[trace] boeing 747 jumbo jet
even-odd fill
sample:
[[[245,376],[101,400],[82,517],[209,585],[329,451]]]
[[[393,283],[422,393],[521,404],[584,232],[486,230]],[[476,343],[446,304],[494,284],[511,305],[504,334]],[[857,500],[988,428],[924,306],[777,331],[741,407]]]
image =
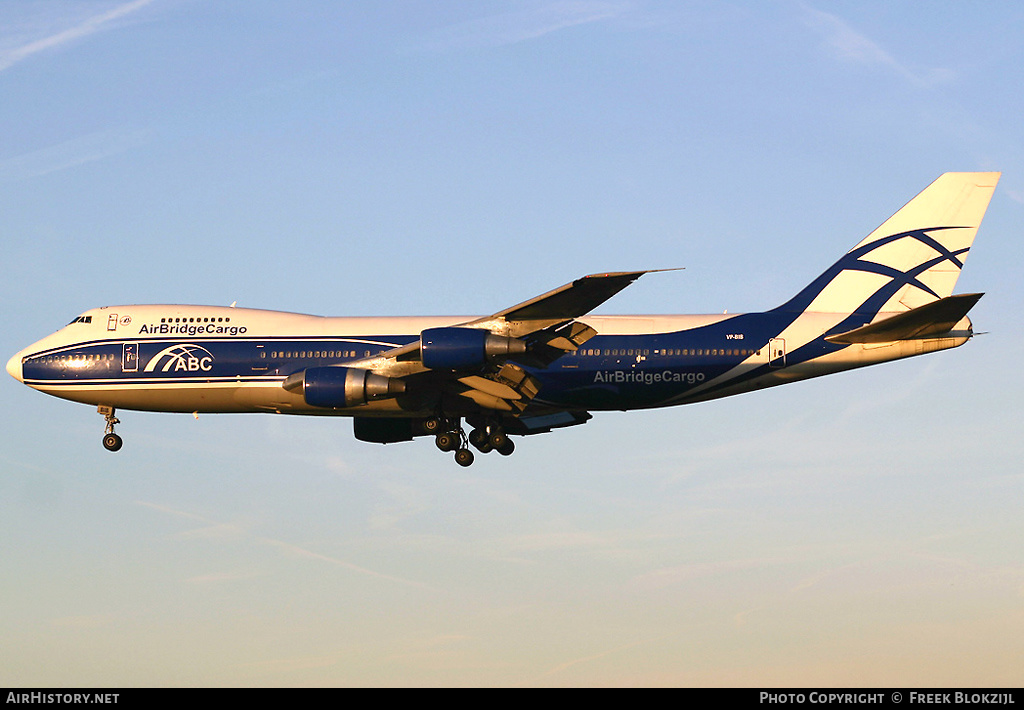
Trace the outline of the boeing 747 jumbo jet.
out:
[[[352,417],[357,440],[389,444],[429,435],[463,467],[474,462],[470,444],[481,452],[513,453],[512,435],[530,435],[587,422],[595,411],[644,409],[694,403],[962,345],[974,335],[967,314],[983,294],[951,294],[1000,176],[997,172],[944,174],[789,301],[764,313],[724,315],[590,316],[591,311],[643,275],[645,271],[593,274],[486,317],[337,318],[228,307],[173,305],[106,306],[86,311],[65,327],[14,355],[7,364],[9,374],[32,388],[65,399],[95,405],[107,421],[103,446],[116,452],[123,444],[115,429],[117,409],[170,412],[255,412]]]

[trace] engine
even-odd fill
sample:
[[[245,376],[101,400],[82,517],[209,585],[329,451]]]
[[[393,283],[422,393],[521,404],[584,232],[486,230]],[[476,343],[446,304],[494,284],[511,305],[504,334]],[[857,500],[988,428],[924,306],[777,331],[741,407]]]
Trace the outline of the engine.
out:
[[[526,353],[526,343],[519,339],[496,335],[485,330],[476,328],[443,327],[423,330],[420,337],[421,350],[421,361],[426,368],[438,370],[473,370],[481,367],[491,358],[517,355]]]
[[[289,376],[284,383],[284,389],[294,392],[300,390],[306,403],[313,406],[329,408],[345,408],[360,405],[372,400],[394,397],[405,392],[405,381],[376,374],[364,369],[340,367],[317,367],[307,369]]]

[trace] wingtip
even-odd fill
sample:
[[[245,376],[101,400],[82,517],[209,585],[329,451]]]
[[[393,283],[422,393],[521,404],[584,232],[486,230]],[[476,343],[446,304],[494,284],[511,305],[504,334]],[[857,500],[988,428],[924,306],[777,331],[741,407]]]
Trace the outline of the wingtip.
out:
[[[602,272],[589,274],[580,278],[582,279],[599,278],[631,277],[635,279],[643,275],[650,273],[658,273],[685,270],[685,267],[670,267],[672,268],[649,269],[633,271],[613,272]]]

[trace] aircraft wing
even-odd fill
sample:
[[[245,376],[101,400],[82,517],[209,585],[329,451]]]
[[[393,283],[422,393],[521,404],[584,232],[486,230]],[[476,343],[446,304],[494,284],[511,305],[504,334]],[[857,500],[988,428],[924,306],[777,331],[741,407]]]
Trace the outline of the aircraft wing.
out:
[[[350,365],[392,377],[406,378],[411,381],[429,381],[433,387],[471,400],[484,409],[508,412],[517,415],[522,412],[537,393],[540,384],[519,365],[544,367],[566,353],[574,350],[596,334],[594,329],[576,320],[614,296],[649,271],[631,271],[588,275],[541,295],[488,316],[452,326],[450,330],[484,331],[504,342],[506,351],[476,368],[463,371],[439,372],[424,364],[423,337],[412,342]]]
[[[486,317],[459,324],[452,327],[482,329],[497,335],[518,338],[533,336],[527,343],[535,347],[543,345],[565,352],[576,348],[597,332],[583,324],[574,322],[618,293],[650,270],[594,274],[582,277],[551,291]],[[420,341],[414,342],[383,353],[373,360],[385,359],[400,362],[414,362],[420,360]]]
[[[563,323],[585,315],[628,286],[648,271],[633,271],[588,275],[541,295],[485,318],[470,322],[467,326],[494,325],[502,329],[503,333],[518,337],[556,323]]]

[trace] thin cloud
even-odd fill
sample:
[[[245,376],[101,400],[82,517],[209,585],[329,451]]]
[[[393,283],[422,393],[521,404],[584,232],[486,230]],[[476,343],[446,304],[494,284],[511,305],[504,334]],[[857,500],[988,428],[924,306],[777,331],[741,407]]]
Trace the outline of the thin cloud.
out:
[[[387,483],[383,483],[381,487],[382,492],[390,498],[390,502],[381,504],[376,512],[370,517],[369,524],[372,529],[379,530],[398,530],[403,521],[414,517],[428,510],[428,506],[421,498],[420,492],[416,487]]]
[[[685,564],[669,568],[658,569],[636,576],[631,582],[632,587],[638,590],[653,590],[676,586],[683,583],[703,578],[714,577],[739,571],[756,570],[788,563],[788,560],[775,557],[766,557]]]
[[[56,618],[51,620],[51,625],[61,628],[82,629],[93,629],[108,626],[118,621],[118,617],[111,614],[96,614],[92,615],[85,615]]]
[[[657,637],[635,641],[587,656],[567,661],[559,664],[529,681],[529,685],[533,685],[552,676],[559,674],[575,666],[601,660],[607,657],[628,651],[643,645],[654,643],[663,639],[670,638],[668,634]]]
[[[261,576],[253,572],[216,572],[203,575],[199,575],[186,579],[185,582],[191,584],[217,584],[225,582],[254,579]]]
[[[1017,203],[1024,204],[1024,191],[1017,190],[1011,189],[1005,189],[1004,192],[1010,199]]]
[[[109,26],[114,21],[124,17],[150,4],[156,0],[135,0],[118,6],[108,11],[88,18],[74,26],[14,48],[0,51],[0,72],[38,53],[59,47],[73,41],[87,37]]]
[[[0,160],[0,181],[15,182],[38,177],[90,163],[140,147],[150,141],[151,133],[145,129],[125,132],[111,131],[100,131],[57,144],[6,159]]]
[[[302,547],[274,539],[261,537],[256,540],[280,550],[299,557],[321,561],[344,568],[362,575],[385,580],[400,584],[429,591],[438,591],[428,584],[383,573],[353,564],[345,560],[309,550]]]
[[[261,661],[235,664],[235,668],[246,669],[252,669],[272,673],[293,672],[318,668],[333,667],[349,659],[343,655],[322,655],[291,658],[272,659]]]
[[[425,48],[433,50],[505,46],[536,39],[561,30],[611,19],[619,16],[631,9],[631,3],[600,0],[563,0],[456,24],[442,31]]]
[[[320,553],[280,540],[258,536],[251,536],[254,541],[290,555],[323,562],[347,569],[358,574],[429,591],[437,591],[428,584],[383,573],[351,563],[345,560]],[[137,504],[171,515],[203,523],[199,537],[209,537],[205,533],[211,530],[219,531],[228,528],[235,532],[242,532],[240,528],[229,524],[221,523],[187,511],[182,511],[166,506],[144,501],[136,501]]]
[[[949,69],[935,68],[922,73],[912,70],[877,43],[852,27],[839,16],[802,5],[804,24],[822,37],[826,45],[834,55],[843,60],[862,65],[884,68],[918,87],[925,87],[951,80],[955,75]]]

